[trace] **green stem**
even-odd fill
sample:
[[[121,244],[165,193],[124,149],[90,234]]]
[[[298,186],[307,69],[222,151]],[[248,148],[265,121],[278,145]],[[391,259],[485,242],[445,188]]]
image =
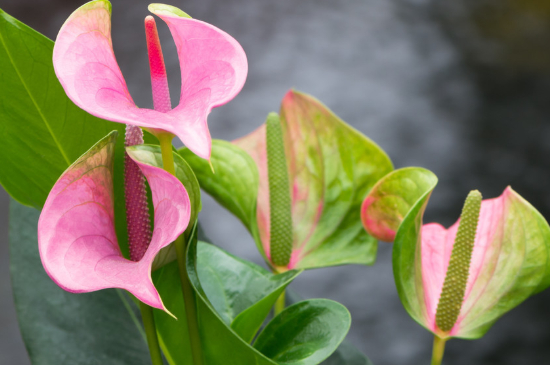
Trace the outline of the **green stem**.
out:
[[[177,259],[184,302],[187,322],[187,328],[189,335],[193,361],[193,365],[204,365],[199,329],[195,296],[187,273],[186,260],[187,242],[185,232],[178,237],[174,243],[176,249]],[[174,135],[169,134],[162,134],[157,136],[159,140],[160,144],[163,162],[163,169],[175,176],[175,168],[171,141]],[[194,222],[189,223],[194,225]]]
[[[286,290],[283,290],[283,291],[277,300],[274,306],[274,315],[276,316],[282,312],[285,308],[285,296]]]
[[[440,365],[442,361],[444,353],[445,347],[445,346],[447,339],[442,339],[436,335],[434,336],[433,351],[431,365]]]
[[[161,150],[163,165],[163,169],[175,176],[175,168],[173,156],[172,145],[172,140],[174,136],[168,133],[164,133],[162,134],[158,134],[157,137],[159,139]]]
[[[195,296],[187,273],[186,255],[187,247],[185,238],[183,233],[182,235],[178,237],[174,243],[176,250],[178,264],[182,289],[184,299],[185,309],[192,353],[193,361],[193,365],[200,365],[204,364],[202,356],[202,350],[197,318],[198,318],[197,313]]]
[[[148,345],[152,362],[153,365],[163,365],[163,362],[155,325],[153,312],[153,308],[145,304],[140,301],[139,303]]]

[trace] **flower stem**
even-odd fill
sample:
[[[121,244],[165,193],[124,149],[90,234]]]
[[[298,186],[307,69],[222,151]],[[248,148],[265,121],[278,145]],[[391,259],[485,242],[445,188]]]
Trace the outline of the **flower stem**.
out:
[[[194,365],[200,365],[204,364],[202,356],[201,340],[198,325],[198,320],[196,304],[196,299],[187,274],[186,253],[187,249],[187,245],[183,234],[178,237],[174,243],[176,250],[181,283],[185,306],[187,322]]]
[[[283,291],[275,303],[274,308],[274,316],[276,316],[282,312],[285,308],[285,296],[286,290],[283,290]]]
[[[204,365],[201,342],[199,330],[195,296],[188,277],[187,272],[186,258],[187,244],[185,237],[185,232],[178,237],[174,243],[176,249],[177,259],[184,302],[187,322],[187,328],[189,335],[193,361],[193,365]],[[163,164],[163,169],[175,176],[175,169],[171,141],[174,135],[168,134],[161,134],[157,136],[160,142]],[[189,223],[194,225],[194,222]]]
[[[139,304],[145,331],[148,345],[152,362],[153,365],[163,365],[163,362],[155,325],[153,312],[153,308],[145,304],[140,301]]]
[[[158,140],[159,139],[161,150],[163,165],[163,169],[175,176],[175,168],[173,156],[172,145],[172,140],[174,136],[169,133],[162,133],[157,135]]]
[[[447,339],[442,339],[436,335],[434,336],[433,351],[431,365],[440,365],[442,361],[444,353],[445,347],[445,346]]]

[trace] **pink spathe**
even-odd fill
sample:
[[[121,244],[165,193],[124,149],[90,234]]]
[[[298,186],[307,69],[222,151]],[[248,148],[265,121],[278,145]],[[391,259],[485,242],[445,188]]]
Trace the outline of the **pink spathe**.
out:
[[[494,243],[499,241],[506,219],[507,210],[506,201],[511,198],[512,190],[508,187],[500,197],[482,201],[479,219],[464,299],[458,319],[448,335],[453,336],[459,334],[461,323],[473,305],[477,302],[479,295],[483,293],[483,287],[476,291],[473,290],[479,276],[483,268],[487,269],[495,265],[499,254],[499,246],[495,247]],[[435,333],[439,331],[436,325],[435,319],[437,307],[443,286],[460,220],[447,229],[436,223],[425,224],[422,228],[421,239],[421,266],[425,305],[426,323],[427,327]]]
[[[69,98],[79,107],[96,116],[111,121],[140,126],[157,132],[161,130],[178,136],[189,149],[202,158],[209,159],[211,151],[211,139],[207,124],[207,116],[212,108],[225,104],[238,94],[245,82],[248,67],[245,53],[237,41],[220,29],[201,21],[179,16],[168,11],[157,10],[153,11],[167,23],[177,47],[182,79],[180,102],[171,110],[165,106],[158,110],[137,107],[128,91],[126,83],[114,55],[111,38],[111,7],[109,1],[99,0],[84,4],[70,16],[60,30],[54,47],[53,61],[56,74]],[[157,69],[152,72],[153,88],[161,87],[157,74],[163,70]]]
[[[137,165],[148,181],[151,188],[154,211],[154,230],[149,244],[140,261],[132,261],[124,258],[118,246],[114,223],[113,180],[114,137],[108,143],[100,142],[65,171],[53,187],[46,201],[38,222],[38,242],[41,259],[46,272],[61,288],[74,293],[89,292],[107,288],[119,288],[127,290],[143,302],[153,307],[166,310],[151,280],[151,266],[157,253],[177,238],[187,228],[190,217],[190,201],[187,193],[180,181],[167,172],[159,168],[135,161]]]

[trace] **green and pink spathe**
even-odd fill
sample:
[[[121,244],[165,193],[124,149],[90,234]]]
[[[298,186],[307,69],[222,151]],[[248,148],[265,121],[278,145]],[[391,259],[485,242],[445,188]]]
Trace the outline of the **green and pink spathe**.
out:
[[[370,234],[382,240],[394,242],[393,255],[394,276],[401,301],[413,319],[442,339],[453,337],[472,339],[482,337],[499,317],[526,299],[550,286],[550,227],[539,212],[508,186],[499,197],[482,201],[480,207],[469,263],[465,261],[466,277],[462,300],[451,303],[459,308],[458,316],[448,329],[442,330],[436,319],[445,281],[448,274],[451,257],[460,254],[453,251],[460,220],[447,229],[436,223],[422,224],[423,214],[432,191],[438,180],[430,171],[419,168],[404,168],[390,173],[375,186],[365,199],[361,212],[363,224]]]

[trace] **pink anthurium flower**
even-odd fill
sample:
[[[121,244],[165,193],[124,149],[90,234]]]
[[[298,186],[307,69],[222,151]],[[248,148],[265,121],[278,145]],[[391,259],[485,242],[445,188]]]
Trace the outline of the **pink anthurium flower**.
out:
[[[114,146],[117,132],[113,132],[98,143],[70,166],[62,175],[51,190],[40,216],[38,226],[38,242],[41,259],[46,272],[61,288],[74,293],[89,292],[107,288],[119,288],[127,290],[143,302],[153,307],[167,311],[151,279],[151,267],[157,253],[177,238],[188,226],[191,209],[189,197],[184,187],[178,179],[162,169],[134,160],[150,185],[154,209],[154,230],[147,247],[132,254],[132,260],[125,259],[118,246],[114,223],[113,172]]]
[[[396,285],[403,305],[414,319],[442,340],[452,337],[474,339],[483,336],[499,317],[529,297],[550,286],[550,226],[535,208],[509,187],[497,198],[482,200],[479,191],[471,192],[467,199],[460,220],[447,229],[436,223],[422,224],[422,219],[429,197],[437,182],[435,175],[427,170],[419,168],[407,168],[394,171],[379,181],[366,198],[362,210],[362,218],[366,229],[377,238],[394,242],[393,263]]]
[[[105,0],[96,0],[83,5],[72,14],[63,25],[56,40],[53,55],[53,62],[56,74],[69,98],[81,108],[98,117],[108,120],[148,128],[153,134],[168,133],[178,136],[187,147],[200,157],[210,159],[211,139],[207,124],[207,116],[212,108],[225,104],[238,94],[245,82],[248,67],[245,53],[237,41],[221,30],[207,23],[189,18],[183,11],[167,5],[153,4],[149,6],[150,11],[162,18],[167,24],[175,41],[180,62],[182,84],[180,102],[175,108],[171,109],[160,45],[149,20],[146,24],[149,53],[157,56],[151,64],[152,87],[155,92],[155,110],[137,107],[133,101],[114,55],[111,38],[111,4]]]

